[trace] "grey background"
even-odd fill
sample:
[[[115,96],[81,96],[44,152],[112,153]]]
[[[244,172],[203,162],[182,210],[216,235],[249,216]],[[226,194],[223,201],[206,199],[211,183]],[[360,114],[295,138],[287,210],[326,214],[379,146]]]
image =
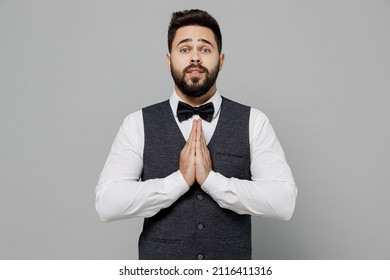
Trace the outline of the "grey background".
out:
[[[126,220],[105,224],[98,220],[94,207],[94,189],[116,133],[126,115],[147,105],[169,98],[173,88],[172,80],[165,64],[166,34],[171,12],[189,8],[206,9],[217,18],[222,29],[226,62],[218,82],[219,89],[225,96],[260,109],[270,118],[284,149],[299,189],[296,211],[290,223],[253,217],[253,258],[258,259],[390,259],[389,127],[390,59],[390,2],[377,0],[291,1],[104,1],[100,0],[42,1],[2,0],[0,4],[0,127],[1,131],[0,160],[0,259],[137,259],[137,241],[143,219]]]

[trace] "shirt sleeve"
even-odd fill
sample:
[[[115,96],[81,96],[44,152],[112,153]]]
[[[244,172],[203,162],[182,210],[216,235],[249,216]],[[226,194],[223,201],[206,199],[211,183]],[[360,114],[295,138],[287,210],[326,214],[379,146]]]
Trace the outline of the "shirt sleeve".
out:
[[[96,189],[96,198],[95,205],[99,218],[104,222],[106,222],[134,217],[149,217],[154,215],[162,209],[168,207],[189,189],[189,188],[179,170],[165,178],[148,180],[141,182],[140,177],[142,173],[143,165],[143,158],[144,136],[142,110],[128,116],[124,121],[117,134],[112,146],[108,157],[101,174]]]
[[[246,214],[271,217],[286,220],[291,219],[295,207],[295,203],[297,195],[297,189],[290,169],[286,161],[283,150],[267,117],[260,111],[252,108],[250,115],[249,132],[250,136],[251,168],[251,180],[245,180],[234,178],[228,178],[219,173],[211,171],[207,179],[201,187],[207,193],[222,207],[236,212],[240,214]]]

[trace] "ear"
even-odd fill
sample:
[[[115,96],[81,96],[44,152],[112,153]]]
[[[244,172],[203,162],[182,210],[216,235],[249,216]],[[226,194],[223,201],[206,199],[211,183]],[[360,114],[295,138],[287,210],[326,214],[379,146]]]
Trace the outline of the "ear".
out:
[[[221,53],[219,56],[220,65],[219,70],[219,71],[223,71],[222,70],[224,63],[225,56],[224,53]]]
[[[166,55],[166,60],[169,72],[170,70],[171,72],[171,59],[170,61],[171,56],[169,52],[167,52]]]

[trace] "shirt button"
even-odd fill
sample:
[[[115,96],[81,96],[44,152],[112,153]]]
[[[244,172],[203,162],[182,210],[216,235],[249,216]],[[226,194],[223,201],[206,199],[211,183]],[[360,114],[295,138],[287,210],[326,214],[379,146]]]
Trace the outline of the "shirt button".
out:
[[[197,227],[200,231],[201,230],[204,228],[204,225],[200,223],[197,225]]]
[[[199,194],[197,197],[198,200],[203,200],[204,196],[203,198],[203,195]]]
[[[198,254],[197,259],[199,260],[203,260],[204,258],[205,257],[201,254]]]

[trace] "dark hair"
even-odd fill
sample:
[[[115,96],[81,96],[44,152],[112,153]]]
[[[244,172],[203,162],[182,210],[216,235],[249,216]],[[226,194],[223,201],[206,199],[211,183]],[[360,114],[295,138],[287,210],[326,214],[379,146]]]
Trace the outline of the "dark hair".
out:
[[[170,53],[172,49],[172,43],[178,29],[182,27],[192,25],[196,25],[209,28],[213,31],[217,45],[219,53],[221,53],[222,47],[222,35],[217,21],[209,14],[205,11],[200,10],[197,9],[187,10],[175,12],[172,15],[171,21],[169,25],[168,32],[168,48]]]

